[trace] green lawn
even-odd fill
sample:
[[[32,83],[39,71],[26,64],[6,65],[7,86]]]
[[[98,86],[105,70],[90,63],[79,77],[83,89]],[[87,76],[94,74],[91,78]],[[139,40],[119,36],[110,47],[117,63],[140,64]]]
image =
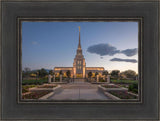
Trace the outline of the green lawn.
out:
[[[40,85],[44,83],[47,83],[49,81],[46,79],[41,79],[39,80],[24,80],[22,81],[22,85]]]
[[[129,84],[138,83],[138,80],[115,80],[111,79],[112,84],[113,83],[120,84]]]

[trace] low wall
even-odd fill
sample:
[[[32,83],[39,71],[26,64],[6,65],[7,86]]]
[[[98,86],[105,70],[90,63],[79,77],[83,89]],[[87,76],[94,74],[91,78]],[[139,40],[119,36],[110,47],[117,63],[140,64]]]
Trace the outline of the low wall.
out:
[[[54,91],[49,93],[48,94],[41,97],[38,99],[45,100],[49,98],[49,97],[62,91],[63,90],[59,84],[58,86],[57,86],[52,89]]]
[[[120,98],[115,96],[110,93],[106,92],[104,92],[104,96],[105,95],[113,100],[122,100]]]
[[[69,82],[52,82],[49,84],[67,84]]]
[[[92,84],[108,84],[108,82],[89,82]]]
[[[103,94],[113,100],[121,100],[121,99],[107,92],[108,91],[107,88],[103,87],[100,85],[98,85],[98,91],[102,92]],[[111,89],[113,89],[112,87]]]
[[[128,92],[128,89],[122,87],[116,88],[107,88],[103,87],[100,85],[98,85],[98,90],[104,94],[105,95],[114,100],[123,100],[119,98],[120,97],[115,96],[108,92],[111,91],[127,91],[129,95],[130,94],[138,97],[138,95],[131,92]]]
[[[133,93],[131,92],[127,92],[130,94],[138,97],[138,94]]]
[[[113,90],[118,91],[128,91],[128,89],[123,87],[115,88],[106,88],[100,85],[98,87],[102,88],[104,91],[115,91]],[[113,85],[113,84],[112,83],[112,85]]]
[[[30,88],[29,91],[30,92],[42,91],[47,90],[52,91],[54,89],[52,88],[44,88],[32,87],[34,88]]]

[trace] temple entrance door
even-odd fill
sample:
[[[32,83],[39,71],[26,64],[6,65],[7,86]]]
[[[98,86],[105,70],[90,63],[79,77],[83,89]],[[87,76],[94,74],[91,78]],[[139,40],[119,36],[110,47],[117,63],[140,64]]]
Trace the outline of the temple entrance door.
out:
[[[83,78],[83,74],[76,74],[76,78]]]

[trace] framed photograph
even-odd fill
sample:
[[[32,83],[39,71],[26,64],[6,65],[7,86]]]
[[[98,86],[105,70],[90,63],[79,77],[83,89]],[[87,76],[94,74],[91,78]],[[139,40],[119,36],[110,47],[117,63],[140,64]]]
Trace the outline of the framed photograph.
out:
[[[64,2],[50,1],[4,1],[1,3],[2,11],[2,71],[2,92],[1,96],[2,102],[2,119],[33,120],[123,120],[127,120],[136,119],[134,120],[147,119],[158,120],[158,94],[159,64],[158,57],[159,59],[158,19],[158,6],[159,2],[155,1],[149,2],[135,2],[131,1],[123,2],[121,1],[117,2],[103,1],[105,2],[91,1],[72,2],[68,1]]]
[[[46,101],[53,102],[69,102],[97,102],[101,101],[106,102],[141,102],[141,75],[138,75],[138,59],[140,63],[142,54],[140,48],[141,44],[138,44],[142,38],[142,18],[104,18],[97,18],[99,19],[91,18],[69,18],[65,20],[62,18],[52,18],[48,19],[38,18],[18,18],[19,29],[19,33],[21,40],[19,39],[20,46],[22,54],[19,61],[22,62],[20,69],[21,69],[19,76],[19,103],[26,101],[29,102],[42,102]],[[76,36],[72,36],[77,32],[77,37],[77,43],[74,39]],[[89,39],[83,42],[83,38],[87,38]],[[74,59],[73,50],[76,50]],[[80,31],[83,26],[84,32]],[[118,35],[114,39],[116,32]],[[38,28],[47,28],[42,30]],[[86,56],[86,60],[83,54],[83,52]],[[125,25],[127,27],[122,30]],[[114,46],[118,44],[118,48]],[[84,45],[86,49],[82,49]],[[139,66],[139,70],[141,70],[141,66]],[[138,57],[138,50],[139,52],[139,60]],[[118,49],[119,46],[122,50]]]

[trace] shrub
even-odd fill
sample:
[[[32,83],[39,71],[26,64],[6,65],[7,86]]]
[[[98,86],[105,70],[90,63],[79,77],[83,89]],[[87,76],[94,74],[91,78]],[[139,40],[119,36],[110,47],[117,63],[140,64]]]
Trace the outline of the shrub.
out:
[[[29,90],[28,89],[36,86],[34,85],[23,85],[22,88],[22,93],[28,92]]]
[[[22,88],[22,93],[24,93],[28,92],[28,89]]]
[[[113,83],[120,84],[129,84],[138,83],[138,81],[134,80],[124,80],[126,79],[122,80],[113,80],[112,78],[111,82]]]
[[[99,82],[105,82],[105,80],[101,79],[100,78]]]
[[[130,91],[134,93],[138,93],[138,84],[136,83],[132,83],[134,84],[130,84],[129,87],[129,91]]]
[[[47,80],[23,80],[22,83],[22,85],[36,85],[40,84],[40,85],[44,83],[47,83],[49,81]]]

